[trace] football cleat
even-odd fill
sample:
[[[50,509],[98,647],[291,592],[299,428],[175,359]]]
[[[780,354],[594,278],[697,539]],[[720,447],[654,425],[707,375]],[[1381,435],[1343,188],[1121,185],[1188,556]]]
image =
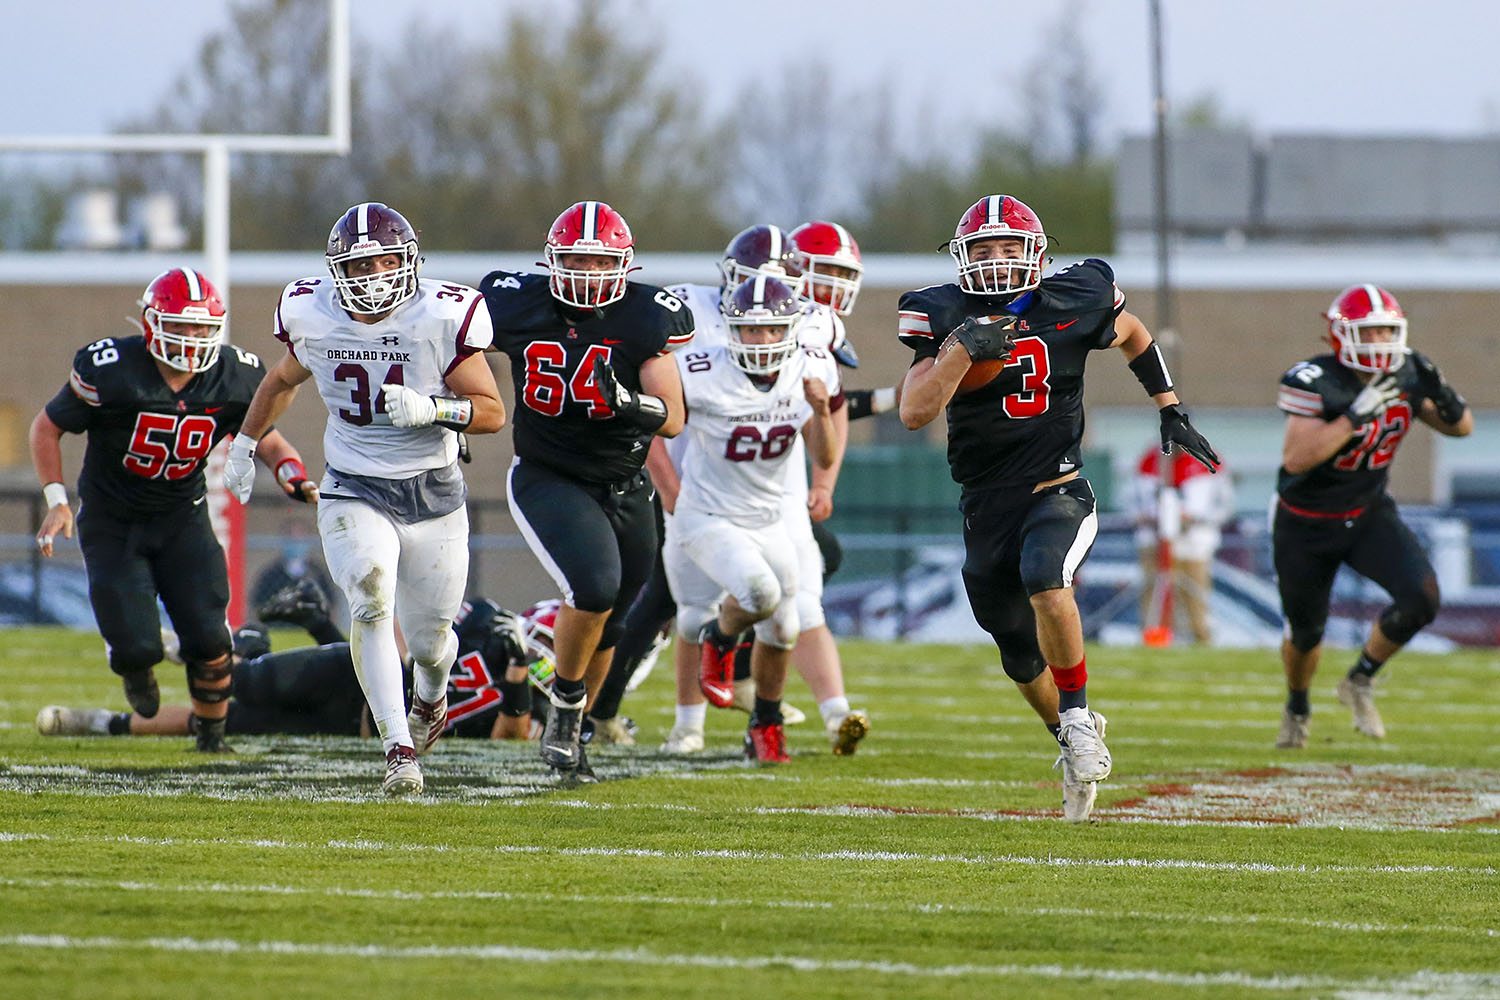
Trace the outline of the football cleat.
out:
[[[734,657],[736,645],[735,637],[724,637],[715,622],[710,622],[701,630],[699,638],[701,644],[699,685],[702,692],[710,703],[716,707],[727,708],[733,704],[734,690]]]
[[[567,702],[560,699],[554,690],[551,696],[551,708],[540,742],[540,751],[543,761],[552,768],[566,772],[578,769],[583,759],[580,738],[584,700],[582,696],[575,702]]]
[[[430,751],[446,728],[448,709],[446,693],[435,702],[429,702],[419,697],[413,691],[411,707],[407,719],[410,733],[416,753],[420,756]]]
[[[1060,754],[1052,767],[1062,769],[1063,811],[1065,820],[1074,823],[1086,822],[1090,818],[1097,792],[1097,782],[1080,780],[1069,755],[1065,752]],[[1091,712],[1095,729],[1102,740],[1108,721],[1102,714]]]
[[[1103,721],[1104,716],[1084,708],[1073,708],[1061,713],[1058,740],[1064,755],[1069,757],[1077,780],[1084,782],[1096,782],[1109,777],[1112,765],[1111,756],[1102,739],[1102,729],[1096,727],[1096,719]]]
[[[637,728],[631,720],[614,717],[606,719],[594,719],[590,717],[593,727],[593,736],[591,742],[603,745],[632,746],[636,743],[635,735]]]
[[[748,714],[754,713],[755,687],[753,678],[741,678],[734,681],[734,694],[731,706]],[[784,726],[798,725],[806,721],[806,716],[803,711],[783,701],[781,707]]]
[[[42,735],[59,736],[98,735],[107,733],[108,720],[112,713],[107,709],[76,709],[52,705],[39,710],[36,720],[36,727]]]
[[[123,675],[122,679],[125,698],[135,713],[145,718],[153,718],[160,709],[160,696],[159,687],[152,668]]]
[[[1382,720],[1374,703],[1374,679],[1368,675],[1356,674],[1343,677],[1337,685],[1336,694],[1340,703],[1352,710],[1354,730],[1374,739],[1383,739],[1386,735]]]
[[[671,754],[684,754],[697,753],[702,751],[706,748],[703,728],[680,725],[676,725],[669,733],[667,739],[661,746],[661,752]]]
[[[386,753],[386,769],[381,788],[387,796],[393,797],[421,793],[424,787],[424,780],[415,749],[409,746],[398,744]]]
[[[851,712],[841,717],[834,717],[826,721],[825,730],[832,745],[833,753],[838,756],[852,755],[856,752],[859,742],[868,735],[870,727],[867,716],[860,712]]]
[[[1306,747],[1309,736],[1309,715],[1293,713],[1290,709],[1284,709],[1280,730],[1275,744],[1276,748],[1289,749],[1299,749]]]
[[[194,715],[192,726],[195,732],[195,750],[200,753],[221,754],[231,754],[236,751],[226,742],[225,737],[227,718],[209,719]]]
[[[296,625],[305,629],[328,618],[330,608],[327,596],[315,580],[305,577],[286,585],[269,596],[255,611],[262,622],[285,622]]]
[[[751,725],[747,731],[744,740],[744,753],[748,760],[766,763],[783,763],[792,760],[787,753],[783,726],[779,724],[768,724],[764,725]]]

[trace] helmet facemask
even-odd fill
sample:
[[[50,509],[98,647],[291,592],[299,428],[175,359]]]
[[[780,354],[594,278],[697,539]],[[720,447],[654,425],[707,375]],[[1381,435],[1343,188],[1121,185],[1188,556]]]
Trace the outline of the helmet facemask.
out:
[[[176,370],[195,373],[207,370],[217,362],[223,341],[224,317],[210,314],[209,310],[201,306],[187,305],[181,312],[166,313],[154,308],[146,308],[143,314],[143,321],[147,329],[147,342],[150,353],[163,363]],[[164,329],[166,323],[188,324],[208,328],[208,334],[175,332]]]
[[[958,264],[959,286],[966,293],[990,296],[1012,296],[1039,287],[1045,262],[1046,238],[1043,234],[996,225],[973,235],[951,239],[948,250]],[[1020,253],[1015,256],[998,256],[975,260],[970,256],[975,244],[992,240],[1017,241]]]
[[[1395,371],[1403,365],[1409,352],[1407,345],[1407,321],[1404,317],[1373,312],[1371,316],[1360,319],[1338,319],[1331,321],[1330,330],[1337,347],[1339,363],[1354,370],[1378,373]],[[1390,336],[1377,339],[1370,334],[1376,329],[1393,331]]]
[[[354,244],[346,253],[328,256],[328,266],[333,277],[336,293],[343,308],[356,315],[374,315],[389,312],[416,294],[420,259],[418,247],[415,241],[395,246],[370,240]],[[396,268],[360,275],[350,275],[347,270],[354,260],[398,254],[402,261]]]
[[[553,296],[565,305],[581,309],[597,309],[618,301],[626,295],[627,277],[633,257],[633,248],[610,248],[601,242],[590,245],[589,241],[580,240],[567,247],[547,245],[546,260],[550,275],[550,288]],[[599,270],[564,266],[562,258],[576,255],[608,259],[613,265]]]

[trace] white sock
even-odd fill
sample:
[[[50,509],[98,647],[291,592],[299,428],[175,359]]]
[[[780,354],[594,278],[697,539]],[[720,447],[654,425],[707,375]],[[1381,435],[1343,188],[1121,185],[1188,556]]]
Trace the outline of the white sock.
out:
[[[678,727],[695,729],[700,731],[704,729],[706,717],[707,702],[691,705],[676,704],[676,712],[675,725]]]
[[[109,723],[114,713],[107,709],[95,709],[89,711],[88,727],[89,733],[100,735],[109,735]]]
[[[382,752],[388,752],[398,744],[414,746],[406,719],[401,662],[395,638],[393,620],[388,617],[371,622],[352,621],[350,632],[351,658],[374,721],[382,738]]]
[[[826,725],[831,719],[847,716],[851,710],[849,702],[846,696],[837,696],[826,700],[819,703],[818,708],[821,716]]]

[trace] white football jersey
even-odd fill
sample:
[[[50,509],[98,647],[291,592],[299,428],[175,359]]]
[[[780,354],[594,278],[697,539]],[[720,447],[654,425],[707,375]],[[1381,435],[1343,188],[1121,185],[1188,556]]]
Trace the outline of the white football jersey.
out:
[[[422,278],[416,295],[374,325],[357,322],[335,300],[331,276],[295,280],[284,289],[276,311],[273,333],[311,373],[329,414],[324,437],[325,464],[348,474],[403,480],[452,464],[457,458],[457,433],[441,426],[402,428],[394,427],[384,409],[381,385],[394,381],[426,395],[452,396],[443,379],[461,359],[492,346],[491,318],[477,289],[463,285]]]
[[[805,398],[803,378],[822,378],[832,398],[841,391],[837,364],[826,351],[808,348],[793,354],[779,372],[775,382],[764,391],[731,361],[727,347],[721,344],[703,351],[694,347],[676,354],[689,416],[684,435],[688,442],[679,467],[681,483],[677,510],[690,509],[732,518],[750,526],[780,519],[784,484],[783,467],[794,451],[791,446],[814,411]]]

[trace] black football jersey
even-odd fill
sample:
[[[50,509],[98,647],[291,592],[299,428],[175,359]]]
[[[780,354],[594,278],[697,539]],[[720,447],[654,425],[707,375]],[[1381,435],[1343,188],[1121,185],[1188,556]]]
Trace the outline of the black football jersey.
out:
[[[47,416],[63,431],[88,434],[78,489],[81,501],[122,520],[146,520],[200,500],[205,494],[204,459],[221,439],[238,431],[265,370],[258,356],[231,345],[223,348],[216,364],[195,376],[176,394],[165,382],[142,336],[98,340],[76,352],[68,382],[46,406]]]
[[[616,418],[594,381],[594,358],[602,357],[609,362],[622,386],[640,390],[640,364],[688,344],[695,329],[691,312],[675,295],[654,286],[629,281],[625,298],[597,312],[567,310],[551,295],[548,275],[496,271],[486,276],[479,286],[490,310],[496,348],[509,355],[515,395],[514,444],[517,457],[544,465],[566,476],[598,485],[631,479],[643,466],[652,434]]]
[[[1406,363],[1394,373],[1402,395],[1381,417],[1366,424],[1332,457],[1308,471],[1294,475],[1282,467],[1278,474],[1278,495],[1292,508],[1321,513],[1342,513],[1364,507],[1386,491],[1390,464],[1401,441],[1410,429],[1425,399],[1414,364]],[[1290,414],[1332,421],[1345,412],[1365,385],[1358,373],[1340,363],[1334,354],[1324,354],[1296,364],[1282,376],[1278,394],[1278,408]]]
[[[494,633],[492,626],[501,609],[488,599],[477,599],[471,603],[463,618],[454,627],[459,640],[457,661],[450,672],[447,692],[448,716],[446,736],[489,738],[503,699],[503,694],[499,687],[509,663],[506,646]]]
[[[975,391],[955,394],[947,406],[949,463],[953,479],[967,488],[989,488],[1036,484],[1082,468],[1081,445],[1084,431],[1083,378],[1088,353],[1108,347],[1115,338],[1114,321],[1124,307],[1124,297],[1115,284],[1112,270],[1106,262],[1092,258],[1070,265],[1043,279],[1040,286],[1010,302],[966,293],[956,284],[937,285],[905,293],[899,301],[898,337],[915,352],[914,362],[935,357],[948,334],[968,317],[1013,314],[1015,349],[999,375]]]

